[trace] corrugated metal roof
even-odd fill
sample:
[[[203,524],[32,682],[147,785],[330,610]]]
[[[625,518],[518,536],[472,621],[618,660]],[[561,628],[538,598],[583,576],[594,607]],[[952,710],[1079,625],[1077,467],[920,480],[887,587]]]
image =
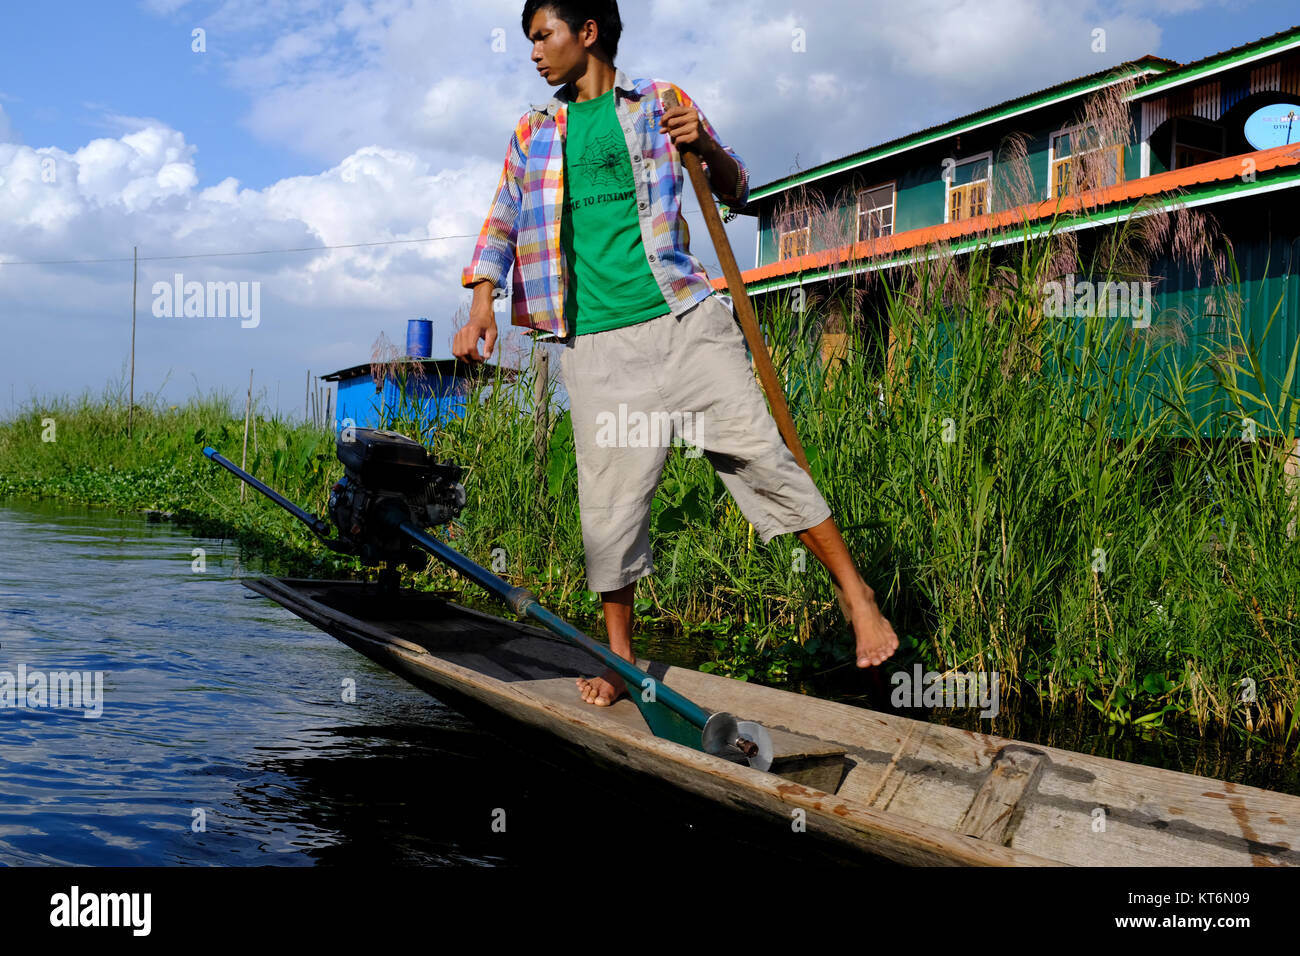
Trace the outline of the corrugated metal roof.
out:
[[[865,163],[869,154],[897,149],[914,140],[916,145],[946,133],[993,121],[1009,110],[1030,105],[1036,100],[1048,100],[1075,87],[1083,87],[1078,92],[1113,81],[1115,74],[1137,72],[1143,75],[1158,73],[1160,84],[1187,74],[1193,74],[1216,62],[1233,59],[1291,36],[1300,38],[1300,25],[1184,64],[1176,61],[1150,55],[1122,63],[1107,69],[1026,94],[957,118],[846,155],[752,188],[750,193],[756,196],[742,212],[756,214],[755,202],[787,186],[812,180],[853,165]]]
[[[403,361],[413,364],[417,362],[423,366],[425,375],[435,375],[441,377],[458,377],[467,378],[477,375],[482,369],[495,367],[464,362],[457,359],[436,359],[417,360],[408,358]],[[373,362],[367,362],[320,376],[323,381],[338,381],[371,374]],[[518,374],[516,369],[502,369],[503,374],[510,378]]]
[[[810,270],[855,263],[862,263],[918,248],[981,234],[992,234],[1013,226],[1044,220],[1056,215],[1100,208],[1197,185],[1237,180],[1252,161],[1255,176],[1274,170],[1300,166],[1300,144],[1286,144],[1281,146],[1219,159],[1189,167],[1139,178],[1074,197],[1046,200],[962,220],[904,231],[891,236],[849,244],[776,262],[742,273],[745,284],[749,284]],[[725,277],[712,281],[715,289],[727,288]]]
[[[776,190],[799,181],[814,179],[833,171],[832,167],[859,159],[865,161],[869,154],[898,148],[914,140],[921,142],[961,128],[963,132],[975,125],[996,121],[1003,114],[1018,107],[1031,107],[1036,100],[1049,100],[1076,87],[1077,94],[1118,81],[1119,74],[1159,72],[1162,76],[1167,70],[1180,66],[1175,61],[1149,55],[1095,73],[1079,77],[1007,100],[1003,102],[842,156],[751,189],[751,193],[763,198],[762,193]],[[747,206],[744,212],[751,214],[756,211]]]

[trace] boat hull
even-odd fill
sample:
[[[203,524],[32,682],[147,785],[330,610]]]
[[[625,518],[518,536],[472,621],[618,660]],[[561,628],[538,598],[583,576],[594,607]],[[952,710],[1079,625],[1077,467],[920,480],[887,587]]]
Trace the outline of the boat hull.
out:
[[[637,665],[702,706],[759,722],[773,732],[779,754],[771,772],[763,772],[652,736],[632,702],[597,709],[580,701],[573,678],[593,672],[589,656],[541,629],[474,611],[419,592],[383,598],[365,583],[262,578],[243,583],[476,721],[512,738],[522,733],[578,756],[740,812],[788,833],[796,825],[844,851],[911,865],[1298,865],[1300,856],[1292,847],[1300,822],[1300,797],[946,727],[647,661]]]

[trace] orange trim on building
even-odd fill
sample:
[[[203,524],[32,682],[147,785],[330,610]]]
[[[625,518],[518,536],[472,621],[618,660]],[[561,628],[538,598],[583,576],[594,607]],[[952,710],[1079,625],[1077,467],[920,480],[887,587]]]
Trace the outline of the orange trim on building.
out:
[[[1228,157],[1177,170],[1154,174],[1076,196],[1059,197],[953,222],[909,230],[889,236],[845,245],[776,262],[741,273],[746,284],[815,269],[870,260],[982,233],[994,233],[1009,227],[1087,209],[1093,209],[1201,184],[1230,181],[1242,175],[1244,163],[1254,161],[1254,174],[1300,165],[1300,144],[1286,144],[1277,147]],[[727,288],[725,277],[713,279],[713,286],[721,291]]]

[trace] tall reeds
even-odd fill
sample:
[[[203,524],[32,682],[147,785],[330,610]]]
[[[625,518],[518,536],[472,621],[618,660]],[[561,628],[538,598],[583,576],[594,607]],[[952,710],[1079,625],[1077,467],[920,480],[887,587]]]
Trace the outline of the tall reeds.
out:
[[[1183,716],[1205,728],[1230,726],[1294,744],[1300,710],[1300,552],[1295,545],[1295,359],[1282,381],[1267,382],[1258,343],[1267,333],[1243,327],[1242,284],[1231,251],[1208,216],[1147,201],[1112,227],[1082,234],[1062,227],[1093,203],[1115,169],[1092,153],[1123,140],[1122,84],[1089,105],[1080,119],[1096,143],[1083,139],[1066,202],[1037,237],[959,255],[939,246],[909,265],[882,269],[873,242],[858,242],[833,204],[794,201],[781,213],[809,228],[809,254],[839,280],[770,295],[760,304],[761,322],[816,477],[868,579],[914,655],[941,669],[999,671],[1005,693],[1043,706],[1094,709],[1116,724],[1155,727]],[[788,635],[820,645],[849,643],[824,572],[789,537],[761,546],[705,460],[671,453],[651,517],[657,569],[639,592],[661,616],[687,624],[716,621],[774,643]],[[510,401],[485,399],[443,441],[480,470],[471,494],[470,540],[484,555],[495,542],[508,542],[510,572],[545,582],[560,605],[595,608],[584,589],[577,503],[562,417],[553,434],[547,486],[539,495],[533,471],[527,388]],[[1148,326],[1128,315],[1054,313],[1044,306],[1050,282],[1160,282],[1156,259],[1203,270],[1214,289],[1212,315],[1160,314]],[[1010,136],[1000,147],[993,209],[1017,209],[1045,198],[1028,175],[1024,139]],[[846,339],[825,362],[818,341],[829,328]]]
[[[939,669],[998,671],[1007,707],[1018,697],[1042,707],[1094,709],[1116,724],[1155,727],[1181,717],[1208,729],[1230,727],[1294,746],[1300,734],[1300,551],[1296,539],[1297,346],[1280,381],[1270,381],[1259,345],[1268,334],[1246,322],[1241,279],[1232,252],[1207,216],[1145,203],[1113,226],[1081,233],[1063,228],[1079,209],[1064,202],[1042,235],[959,255],[937,246],[907,265],[885,267],[873,242],[857,242],[837,209],[817,205],[807,219],[811,249],[831,266],[835,281],[765,296],[759,317],[818,484],[904,646],[900,651]],[[599,601],[586,588],[572,433],[557,380],[534,390],[532,349],[559,347],[516,340],[507,327],[508,361],[485,368],[467,387],[463,415],[434,421],[420,401],[390,407],[387,424],[432,444],[439,458],[467,466],[468,507],[452,530],[455,545],[480,563],[536,590],[558,611],[594,622]],[[762,546],[705,459],[670,451],[650,521],[657,569],[638,591],[638,611],[684,625],[721,627],[724,661],[751,639],[775,649],[789,637],[847,655],[852,646],[824,570],[789,535]],[[178,411],[146,410],[138,417],[136,445],[125,442],[125,411],[112,402],[39,403],[0,428],[0,487],[52,487],[69,474],[97,489],[103,475],[129,476],[115,494],[224,515],[237,513],[235,482],[206,470],[196,450],[234,436],[236,416],[214,399]],[[1156,261],[1169,259],[1206,269],[1213,299],[1200,314],[1160,313],[1147,327],[1128,316],[1045,308],[1050,284],[1075,277],[1092,283],[1158,281]],[[338,471],[330,434],[263,419],[252,471],[318,512]],[[1023,138],[1001,143],[991,208],[1005,211],[1045,199],[1027,174]],[[1107,99],[1082,117],[1104,145],[1126,119]],[[1086,209],[1108,173],[1081,160],[1071,194]],[[258,526],[305,538],[288,517],[253,498]],[[38,449],[40,420],[51,413],[62,421],[58,449]],[[441,588],[462,585],[436,564],[420,576]],[[845,338],[825,361],[819,339],[828,328]],[[553,414],[536,416],[537,393]]]

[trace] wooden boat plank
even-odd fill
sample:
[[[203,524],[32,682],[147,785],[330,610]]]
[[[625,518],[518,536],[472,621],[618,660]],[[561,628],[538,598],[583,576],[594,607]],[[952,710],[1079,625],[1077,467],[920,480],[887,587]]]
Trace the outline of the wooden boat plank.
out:
[[[441,677],[456,684],[458,690],[525,721],[537,724],[606,761],[653,776],[724,805],[743,806],[768,818],[774,827],[790,828],[793,810],[804,810],[807,829],[881,857],[912,865],[1062,865],[1057,862],[1010,848],[996,846],[898,815],[856,807],[827,794],[748,767],[735,764],[613,722],[593,722],[589,706],[579,703],[552,702],[533,697],[527,684],[508,685],[449,663]],[[396,657],[405,657],[409,652],[398,650]]]
[[[614,722],[593,719],[592,708],[580,702],[566,703],[533,696],[523,682],[505,682],[390,639],[381,629],[322,604],[275,579],[244,580],[244,585],[281,603],[300,616],[435,694],[440,687],[480,702],[513,719],[539,727],[609,763],[652,776],[724,805],[743,807],[782,828],[790,828],[792,810],[804,810],[807,830],[870,854],[910,865],[1062,865],[1055,861],[1010,848],[996,846],[898,815],[853,806],[826,793],[744,766],[731,763]]]
[[[1038,803],[1027,811],[1017,830],[1016,845],[1069,845],[1077,865],[1097,866],[1120,865],[1149,866],[1300,866],[1300,857],[1292,850],[1241,839],[1221,830],[1208,830],[1190,827],[1177,821],[1168,822],[1156,817],[1129,817],[1122,813],[1109,813],[1100,818],[1078,806],[1066,806]],[[1099,829],[1099,820],[1104,821],[1105,830]]]
[[[1295,849],[1300,798],[1179,773],[1019,742],[803,696],[686,669],[660,666],[658,678],[704,707],[762,722],[769,730],[817,740],[844,751],[846,772],[837,792],[788,782],[650,736],[634,704],[596,710],[578,701],[570,676],[591,671],[586,654],[542,630],[424,597],[399,612],[416,616],[382,621],[345,615],[336,608],[364,592],[321,582],[244,582],[425,688],[446,687],[548,731],[615,764],[652,774],[706,797],[774,816],[776,825],[788,826],[791,807],[807,811],[809,829],[868,848],[870,852],[906,863],[991,863],[1063,861],[1097,865],[1191,864],[1196,865],[1300,865]],[[1029,774],[999,774],[996,761],[1017,748],[1031,750],[1037,759]],[[1108,814],[1104,833],[1092,830],[1098,806]],[[964,826],[988,835],[984,841],[961,833]],[[364,600],[349,605],[365,614]]]
[[[377,615],[369,612],[377,603],[362,582],[347,582],[341,593],[316,582],[288,580],[289,589],[318,601],[328,593],[328,606],[341,615],[382,625],[382,630],[442,657],[485,672],[504,681],[546,679],[559,674],[575,678],[594,674],[592,658],[581,650],[544,630],[528,628],[478,612],[446,614],[449,605],[432,595],[404,593],[400,598],[385,597]]]
[[[573,680],[567,677],[533,680],[520,685],[521,689],[526,688],[530,695],[557,705],[572,702],[577,693]],[[601,720],[615,723],[629,730],[649,732],[645,721],[636,705],[627,698],[622,698],[610,706],[601,708],[600,712]]]
[[[926,821],[956,830],[978,787],[978,769],[952,761],[920,759],[918,754],[932,731],[930,725],[920,724],[912,733],[906,735],[886,765],[882,767],[874,761],[859,763],[858,770],[850,774],[841,792],[845,797],[854,798],[882,811],[915,813],[914,807],[924,807]]]
[[[949,728],[803,696],[792,697],[787,692],[684,669],[670,668],[664,680],[688,696],[770,727],[816,737],[844,748],[851,766],[837,794],[873,808],[916,815],[922,807],[925,822],[956,830],[997,750],[982,741],[956,735]]]
[[[1048,856],[1061,853],[1080,832],[1091,832],[1094,807],[1109,807],[1130,822],[1122,827],[1123,843],[1114,834],[1106,843],[1105,862],[1115,865],[1145,865],[1181,857],[1195,865],[1300,864],[1293,852],[1300,836],[1300,797],[1035,744],[1033,749],[1044,753],[1045,763],[1021,805],[1022,816],[1010,845]],[[804,697],[792,701],[780,690],[745,684],[710,695],[711,686],[727,679],[696,672],[669,670],[671,686],[743,716],[843,745],[854,764],[838,793],[847,799],[865,800],[876,808],[915,814],[923,807],[925,822],[957,829],[1000,750],[1021,742]],[[1074,820],[1064,831],[1041,825],[1040,805],[1073,808]],[[1170,854],[1170,826],[1178,833],[1180,853]]]
[[[1045,754],[1026,746],[1022,747],[1007,747],[1000,751],[959,825],[961,832],[985,840],[1005,845],[1024,813],[1022,802],[1031,791],[1043,767]]]
[[[777,730],[770,730],[774,761],[769,772],[796,783],[833,794],[839,786],[845,771],[845,749],[819,739]],[[521,686],[537,697],[558,704],[569,705],[575,703],[576,693],[573,681],[567,677],[530,681]],[[648,727],[635,704],[625,697],[606,708],[600,708],[601,720],[611,720],[630,730],[648,731]],[[648,662],[638,659],[637,666],[645,668]]]
[[[1089,843],[1111,843],[1117,834],[1144,833],[1138,844],[1144,857],[1179,859],[1190,865],[1241,865],[1300,865],[1297,841],[1300,836],[1300,798],[1283,794],[1168,770],[1126,764],[1085,755],[1071,755],[1077,759],[1048,767],[1039,782],[1035,810],[1050,808],[1070,815],[1074,826],[1092,825],[1099,810],[1106,815],[1106,834],[1113,839]],[[1020,826],[1044,826],[1043,821],[1028,817]],[[1115,854],[1114,846],[1102,852]]]

